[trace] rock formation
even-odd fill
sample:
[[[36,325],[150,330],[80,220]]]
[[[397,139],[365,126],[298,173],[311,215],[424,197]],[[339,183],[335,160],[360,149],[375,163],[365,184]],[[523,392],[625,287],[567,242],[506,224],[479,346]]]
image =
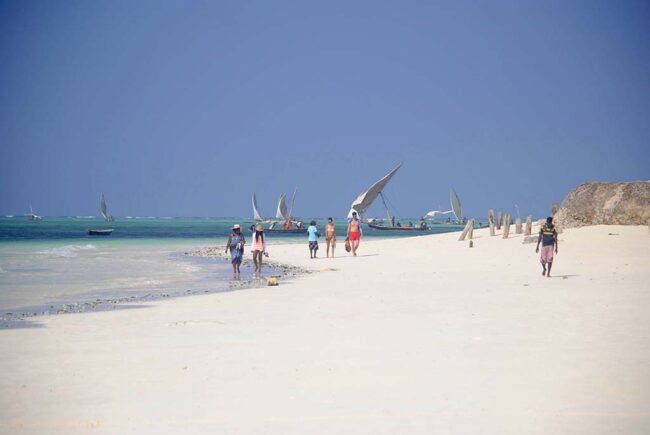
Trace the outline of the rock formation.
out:
[[[555,217],[555,221],[560,227],[565,228],[604,224],[613,225],[646,225],[650,220],[650,181],[640,181],[638,182],[593,182],[581,184],[567,195]]]

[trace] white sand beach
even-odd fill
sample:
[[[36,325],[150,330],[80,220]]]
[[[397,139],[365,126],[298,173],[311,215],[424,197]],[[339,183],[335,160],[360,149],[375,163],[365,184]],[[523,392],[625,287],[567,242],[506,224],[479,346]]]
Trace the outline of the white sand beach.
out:
[[[335,259],[310,260],[307,244],[270,246],[271,259],[315,271],[295,279],[281,281],[279,286],[173,299],[146,304],[137,309],[40,317],[41,327],[0,331],[0,433],[93,434],[193,433],[264,434],[646,434],[650,425],[650,239],[647,226],[592,226],[562,232],[552,278],[542,277],[534,244],[523,244],[521,235],[490,237],[487,229],[474,231],[474,248],[457,241],[458,233],[360,243],[359,258],[349,257],[340,240]],[[324,242],[318,255],[325,257]]]

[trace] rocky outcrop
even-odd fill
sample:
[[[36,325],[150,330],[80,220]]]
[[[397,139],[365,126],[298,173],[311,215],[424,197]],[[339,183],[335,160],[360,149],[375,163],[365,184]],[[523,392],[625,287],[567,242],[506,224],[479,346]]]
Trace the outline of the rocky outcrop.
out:
[[[592,182],[580,185],[568,194],[555,217],[556,223],[562,228],[567,228],[601,224],[616,225],[644,225],[650,222],[650,181],[641,181],[639,182],[622,182],[618,183]]]

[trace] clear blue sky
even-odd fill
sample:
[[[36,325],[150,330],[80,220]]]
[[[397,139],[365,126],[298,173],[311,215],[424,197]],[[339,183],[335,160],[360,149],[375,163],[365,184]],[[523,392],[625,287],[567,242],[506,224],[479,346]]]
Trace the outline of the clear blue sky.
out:
[[[114,215],[250,216],[250,195],[255,190],[263,214],[272,214],[279,194],[299,187],[296,213],[301,216],[344,216],[358,193],[401,161],[404,166],[385,191],[401,216],[417,216],[439,205],[447,209],[449,186],[458,190],[467,215],[483,217],[490,207],[542,216],[580,182],[650,179],[650,4],[646,1],[378,2],[56,1],[0,1],[0,214],[21,214],[32,202],[37,212],[47,215],[98,215],[98,197],[103,190]]]

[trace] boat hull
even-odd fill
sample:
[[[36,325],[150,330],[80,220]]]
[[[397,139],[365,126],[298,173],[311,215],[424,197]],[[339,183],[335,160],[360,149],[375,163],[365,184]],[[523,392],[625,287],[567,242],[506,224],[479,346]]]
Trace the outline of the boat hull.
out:
[[[428,228],[414,227],[405,226],[401,227],[392,227],[373,224],[367,224],[370,228],[383,231],[428,231]]]
[[[99,230],[89,230],[87,231],[87,235],[92,236],[109,236],[113,233],[113,229],[101,229]]]
[[[266,233],[281,234],[306,234],[307,232],[307,228],[297,229],[267,229],[269,228],[263,230]]]

